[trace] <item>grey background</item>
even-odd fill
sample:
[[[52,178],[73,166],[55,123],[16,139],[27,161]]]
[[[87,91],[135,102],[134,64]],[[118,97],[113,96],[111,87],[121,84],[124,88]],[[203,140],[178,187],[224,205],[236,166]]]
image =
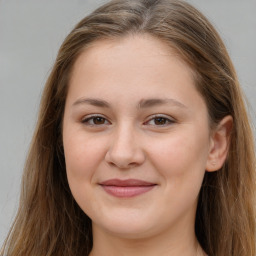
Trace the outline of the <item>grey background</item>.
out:
[[[35,124],[42,89],[52,66],[58,49],[64,38],[75,24],[82,18],[100,4],[104,0],[47,0],[43,1],[35,0],[0,0],[0,245],[2,244],[17,210],[21,175],[27,152]],[[256,71],[256,0],[187,0],[202,11],[213,23],[221,35],[227,47],[238,73],[239,79],[251,105],[250,111],[255,123],[256,95],[255,75]]]

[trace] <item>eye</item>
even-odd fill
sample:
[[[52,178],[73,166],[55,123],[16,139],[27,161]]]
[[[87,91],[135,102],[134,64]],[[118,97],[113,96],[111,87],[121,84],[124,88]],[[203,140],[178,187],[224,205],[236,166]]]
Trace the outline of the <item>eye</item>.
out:
[[[145,122],[144,124],[154,126],[165,126],[170,125],[176,122],[173,119],[165,117],[166,116],[154,116],[154,117]]]
[[[97,115],[93,115],[89,116],[86,116],[82,121],[83,124],[93,126],[98,126],[107,125],[111,123],[105,118],[101,116]]]

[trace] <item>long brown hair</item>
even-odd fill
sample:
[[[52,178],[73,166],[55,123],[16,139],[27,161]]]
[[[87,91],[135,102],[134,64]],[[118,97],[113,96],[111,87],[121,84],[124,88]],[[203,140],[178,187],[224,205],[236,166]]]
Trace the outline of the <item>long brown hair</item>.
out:
[[[225,47],[217,32],[203,15],[186,2],[175,0],[118,0],[107,3],[82,20],[71,32],[67,37],[59,50],[56,61],[46,84],[42,99],[37,125],[26,163],[23,178],[19,209],[14,223],[2,249],[0,255],[17,256],[88,255],[92,247],[92,238],[91,221],[77,205],[69,189],[66,174],[62,143],[62,121],[69,80],[73,65],[79,54],[96,41],[102,39],[124,37],[125,35],[147,33],[169,44],[194,70],[196,86],[207,104],[211,126],[216,125],[225,115],[232,115],[234,122],[230,140],[230,149],[226,162],[220,171],[210,173],[206,172],[200,193],[196,217],[195,230],[199,242],[207,254],[213,256],[256,256],[255,245],[255,157],[252,133],[238,79]]]

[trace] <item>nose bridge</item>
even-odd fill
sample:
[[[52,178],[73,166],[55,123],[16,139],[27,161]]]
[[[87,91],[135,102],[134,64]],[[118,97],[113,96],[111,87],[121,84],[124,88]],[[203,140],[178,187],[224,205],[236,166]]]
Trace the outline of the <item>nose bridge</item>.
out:
[[[106,160],[110,163],[120,168],[129,168],[141,164],[144,160],[144,155],[142,147],[139,142],[139,135],[132,123],[127,121],[117,126],[113,132],[113,134],[108,151],[106,155]]]

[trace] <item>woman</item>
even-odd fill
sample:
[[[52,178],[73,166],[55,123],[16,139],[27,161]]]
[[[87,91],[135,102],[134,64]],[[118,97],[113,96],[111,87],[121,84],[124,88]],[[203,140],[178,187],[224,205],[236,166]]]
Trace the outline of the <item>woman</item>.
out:
[[[38,122],[25,169],[19,210],[11,231],[0,255],[176,255],[255,256],[255,214],[254,203],[255,181],[255,159],[252,132],[247,116],[240,87],[234,69],[221,39],[204,16],[187,3],[180,1],[163,0],[155,1],[125,1],[119,0],[106,4],[81,21],[67,37],[60,49],[54,66],[46,85],[41,104]]]

